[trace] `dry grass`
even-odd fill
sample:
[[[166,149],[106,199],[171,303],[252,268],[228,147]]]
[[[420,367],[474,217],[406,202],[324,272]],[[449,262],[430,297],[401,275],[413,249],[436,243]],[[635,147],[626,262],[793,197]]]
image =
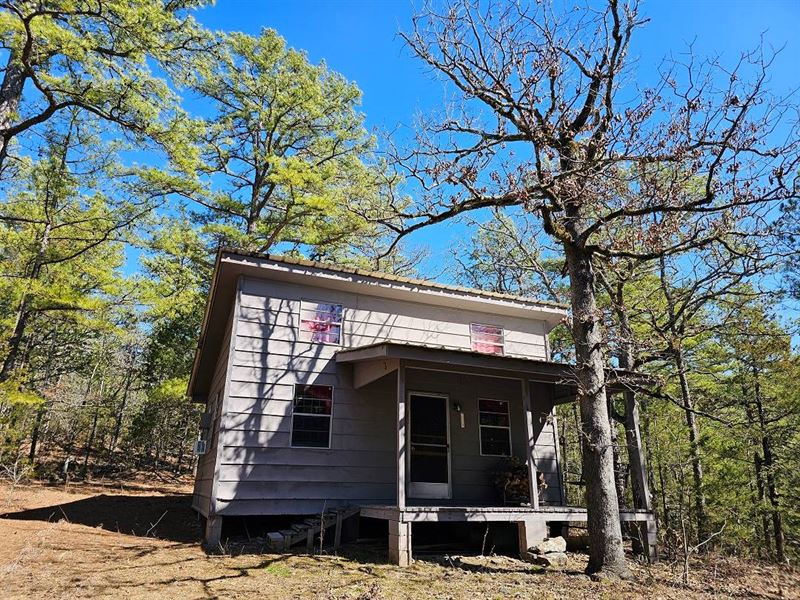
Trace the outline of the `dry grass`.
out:
[[[187,505],[186,489],[159,485],[157,490],[144,485],[108,487],[83,485],[57,488],[34,485],[18,487],[0,513],[8,513],[0,521],[0,594],[4,598],[191,598],[309,598],[365,600],[376,599],[425,598],[447,599],[516,598],[800,598],[800,571],[718,557],[694,565],[690,587],[680,585],[680,572],[663,563],[651,568],[634,566],[638,578],[635,582],[597,583],[582,575],[586,557],[572,554],[566,570],[557,573],[536,571],[524,562],[504,557],[448,557],[420,560],[406,570],[384,564],[380,550],[362,547],[346,549],[343,556],[262,555],[206,556],[195,542],[200,532]],[[162,521],[152,526],[166,512]]]

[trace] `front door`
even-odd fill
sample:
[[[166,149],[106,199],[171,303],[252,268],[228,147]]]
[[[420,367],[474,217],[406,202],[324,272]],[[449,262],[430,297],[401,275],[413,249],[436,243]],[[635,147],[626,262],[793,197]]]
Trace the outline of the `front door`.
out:
[[[442,395],[411,392],[409,396],[409,477],[408,496],[415,498],[451,498],[450,480],[449,414],[447,396]]]

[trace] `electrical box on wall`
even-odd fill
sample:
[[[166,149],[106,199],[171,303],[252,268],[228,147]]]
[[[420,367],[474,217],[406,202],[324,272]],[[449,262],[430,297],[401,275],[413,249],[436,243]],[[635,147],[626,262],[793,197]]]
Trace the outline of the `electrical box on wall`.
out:
[[[195,440],[194,449],[194,456],[198,456],[206,454],[207,448],[207,444],[206,440],[202,439]]]

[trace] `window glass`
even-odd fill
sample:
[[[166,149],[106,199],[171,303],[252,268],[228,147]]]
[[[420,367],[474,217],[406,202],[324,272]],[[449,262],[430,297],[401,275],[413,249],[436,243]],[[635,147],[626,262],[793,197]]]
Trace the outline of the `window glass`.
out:
[[[499,456],[511,456],[509,403],[506,401],[479,399],[479,408],[480,450],[482,455]]]
[[[330,435],[332,408],[332,387],[320,385],[295,385],[294,394],[292,419],[291,446],[296,447],[311,447],[328,448],[330,444]]]
[[[502,327],[472,323],[470,326],[471,340],[471,347],[473,351],[484,353],[500,355],[504,355],[504,333]]]
[[[343,308],[341,304],[321,303],[302,300],[301,304],[300,319],[300,340],[310,342],[318,343],[339,344],[341,340],[341,328],[343,316]]]

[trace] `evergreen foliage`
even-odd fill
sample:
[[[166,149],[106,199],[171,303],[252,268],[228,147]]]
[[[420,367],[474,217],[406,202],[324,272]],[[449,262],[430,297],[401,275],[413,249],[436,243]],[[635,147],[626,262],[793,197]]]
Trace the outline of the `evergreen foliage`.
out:
[[[498,62],[484,64],[487,84],[463,74],[459,56],[470,56],[468,37],[452,37],[468,11],[441,22],[441,49],[418,30],[408,40],[422,58],[462,82],[467,100],[485,99],[499,117],[485,126],[469,109],[429,126],[405,177],[426,183],[421,207],[398,194],[399,177],[378,155],[376,140],[365,128],[359,87],[323,63],[315,64],[269,28],[256,35],[206,32],[191,15],[206,0],[0,1],[0,336],[0,467],[61,479],[125,474],[143,468],[184,474],[193,468],[192,446],[201,409],[185,397],[218,245],[229,245],[256,252],[281,252],[414,276],[422,253],[396,250],[405,219],[412,229],[465,212],[473,237],[454,250],[451,272],[465,285],[559,302],[570,300],[569,227],[579,220],[596,223],[581,235],[584,273],[597,274],[591,285],[596,304],[586,319],[598,324],[603,365],[647,372],[658,385],[636,391],[651,489],[665,548],[675,554],[700,546],[782,562],[800,559],[800,357],[793,343],[797,325],[783,317],[787,298],[798,299],[798,202],[782,185],[790,174],[765,167],[744,184],[745,168],[719,131],[746,120],[744,100],[760,108],[764,79],[752,91],[735,78],[709,97],[722,103],[713,115],[700,103],[676,102],[644,141],[630,145],[650,116],[665,106],[651,89],[623,120],[600,106],[576,112],[577,98],[609,78],[602,71],[569,102],[542,111],[540,133],[525,131],[530,106],[519,85],[549,85],[542,98],[573,93],[558,69],[581,70],[584,57],[569,51],[548,68],[533,46],[507,48],[521,58],[501,72],[511,92],[490,76]],[[569,504],[584,503],[587,484],[579,410],[575,404],[558,408],[563,483]],[[618,498],[630,505],[633,498],[625,448],[624,399],[611,397],[608,404]],[[790,165],[797,148],[763,149],[760,136],[771,111],[757,108],[751,124],[736,132],[738,146],[751,148],[750,159]],[[638,164],[583,165],[613,133],[619,139],[609,164],[624,150],[641,152]],[[549,341],[554,359],[575,363],[574,321],[554,329]],[[505,145],[544,143],[542,156],[521,167]],[[561,215],[587,181],[591,201],[578,219]],[[704,166],[696,147],[722,147],[719,161]],[[202,106],[195,115],[186,110],[181,94],[192,94]],[[702,169],[724,171],[718,185],[697,175]],[[769,202],[784,200],[779,210],[757,208],[770,189]],[[537,210],[553,235],[541,236]],[[679,157],[663,156],[665,139]],[[558,161],[578,165],[559,174]],[[597,146],[581,148],[596,132]],[[681,216],[678,206],[698,212]],[[489,62],[507,60],[499,51]]]

